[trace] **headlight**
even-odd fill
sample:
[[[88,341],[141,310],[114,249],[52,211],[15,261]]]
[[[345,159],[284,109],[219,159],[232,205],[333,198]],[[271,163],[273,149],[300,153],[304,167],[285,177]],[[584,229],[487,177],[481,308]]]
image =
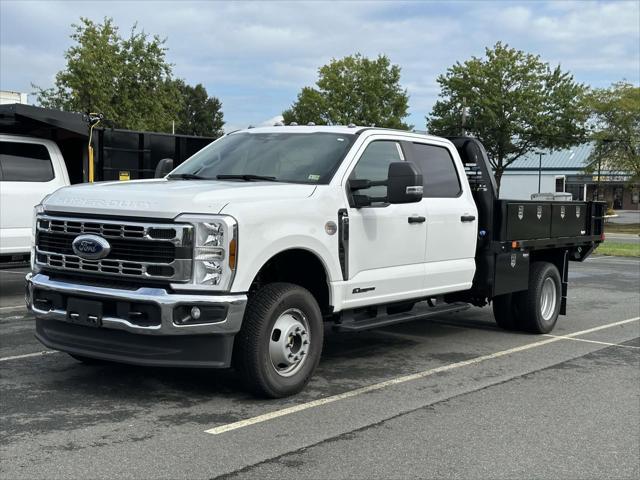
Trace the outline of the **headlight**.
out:
[[[193,215],[186,214],[177,217],[176,222],[190,223],[194,226],[193,245],[193,261],[192,276],[190,284],[172,285],[177,289],[211,289],[225,291],[230,289],[235,273],[237,261],[237,223],[232,217],[226,216]]]
[[[35,247],[37,228],[37,215],[44,213],[44,208],[42,204],[39,204],[34,207],[33,212],[32,225],[31,238],[30,259],[30,263],[32,272],[36,272],[35,253]]]

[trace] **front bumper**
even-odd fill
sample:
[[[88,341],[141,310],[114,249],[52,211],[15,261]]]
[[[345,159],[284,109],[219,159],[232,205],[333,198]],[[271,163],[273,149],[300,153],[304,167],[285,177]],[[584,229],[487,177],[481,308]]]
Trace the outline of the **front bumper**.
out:
[[[99,286],[56,280],[43,273],[27,276],[26,291],[27,308],[37,317],[36,337],[45,345],[51,348],[89,357],[139,365],[191,367],[227,367],[230,363],[234,336],[240,329],[248,296],[241,294],[221,295],[175,294],[160,288],[140,288],[132,290]],[[65,305],[69,298],[95,301],[114,308],[106,308],[99,328],[77,324],[70,317]],[[216,308],[226,314],[213,322],[181,325],[174,322],[174,309],[183,305]],[[157,312],[160,319],[148,318],[143,323],[127,317],[133,307],[150,312]],[[42,301],[42,297],[56,301]]]

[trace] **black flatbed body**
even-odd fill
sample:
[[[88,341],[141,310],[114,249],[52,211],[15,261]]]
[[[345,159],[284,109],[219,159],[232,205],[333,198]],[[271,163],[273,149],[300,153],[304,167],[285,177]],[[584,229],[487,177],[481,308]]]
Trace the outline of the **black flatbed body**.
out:
[[[561,273],[563,284],[563,300],[561,313],[565,312],[569,261],[584,261],[604,239],[604,217],[606,206],[605,202],[552,201],[499,199],[495,180],[485,149],[477,139],[469,137],[450,137],[461,157],[478,210],[478,238],[476,252],[476,273],[471,290],[460,295],[455,294],[453,300],[463,299],[477,305],[483,305],[496,296],[526,290],[528,286],[530,264],[535,261],[546,261],[554,263]]]

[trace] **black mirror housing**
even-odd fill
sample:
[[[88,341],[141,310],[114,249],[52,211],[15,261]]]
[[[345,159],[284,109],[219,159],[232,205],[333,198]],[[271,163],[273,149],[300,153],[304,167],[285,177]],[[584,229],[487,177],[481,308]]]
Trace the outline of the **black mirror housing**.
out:
[[[352,179],[350,180],[349,181],[349,187],[351,191],[355,191],[363,189],[366,189],[371,187],[371,183],[369,180],[363,179]]]
[[[166,176],[170,172],[174,169],[174,160],[170,158],[164,158],[159,161],[156,167],[154,174],[154,178],[162,178]]]
[[[422,175],[414,164],[407,161],[401,162],[394,162],[389,165],[387,188],[387,192],[388,202],[392,204],[412,203],[421,201],[423,194],[423,180]]]
[[[352,197],[353,201],[353,205],[355,208],[359,208],[371,206],[372,202],[372,200],[369,196],[365,195],[361,195],[355,194]]]

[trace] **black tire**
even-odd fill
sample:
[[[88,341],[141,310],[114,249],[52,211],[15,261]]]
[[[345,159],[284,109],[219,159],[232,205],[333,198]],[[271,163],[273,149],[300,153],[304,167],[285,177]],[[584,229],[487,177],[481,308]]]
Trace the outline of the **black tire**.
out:
[[[513,303],[513,294],[509,293],[503,295],[497,296],[492,299],[493,312],[496,323],[502,329],[511,331],[518,330],[518,324]]]
[[[537,334],[544,334],[552,331],[557,321],[560,309],[562,296],[562,287],[560,274],[556,266],[552,263],[540,261],[533,263],[530,269],[529,286],[528,291],[520,292],[514,295],[514,306],[519,325],[522,330]],[[555,291],[555,303],[546,318],[543,314],[543,287],[548,280],[553,282],[553,287]]]
[[[272,398],[278,398],[292,395],[301,391],[309,381],[319,362],[323,343],[323,331],[324,327],[321,312],[316,300],[309,291],[297,285],[286,283],[275,283],[266,285],[250,297],[244,317],[241,330],[236,336],[234,348],[234,366],[238,371],[246,387],[256,395]],[[281,315],[291,309],[299,310],[305,316],[309,330],[309,343],[307,355],[298,370],[290,376],[283,376],[278,372],[271,359],[269,349],[272,331],[276,322]]]
[[[97,359],[80,355],[69,353],[67,354],[72,357],[74,359],[84,364],[89,365],[101,365],[107,363],[109,363],[105,360]]]

